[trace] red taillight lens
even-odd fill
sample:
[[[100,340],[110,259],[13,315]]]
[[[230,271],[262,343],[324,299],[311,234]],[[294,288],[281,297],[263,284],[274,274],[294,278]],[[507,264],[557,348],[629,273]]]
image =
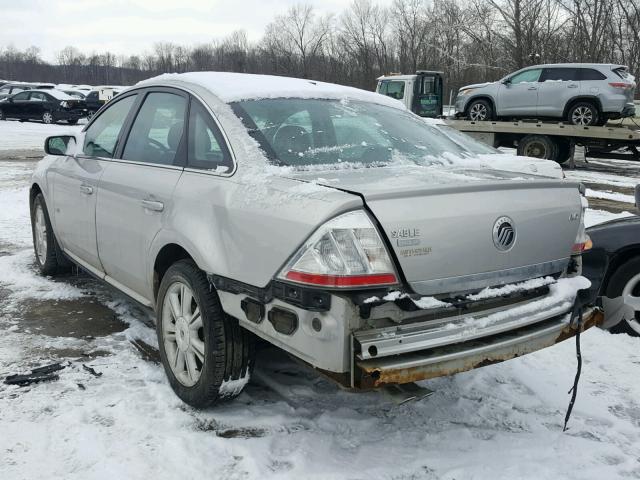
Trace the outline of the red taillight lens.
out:
[[[624,89],[631,88],[632,86],[632,85],[627,83],[621,82],[610,82],[609,85],[614,88],[619,88]]]
[[[396,276],[393,274],[375,274],[344,276],[304,273],[292,270],[286,273],[285,278],[298,283],[321,286],[342,288],[345,287],[357,287],[379,285],[393,285],[398,283]]]
[[[580,254],[591,249],[593,247],[593,243],[591,239],[587,236],[586,241],[574,244],[572,249],[572,253],[573,255]]]

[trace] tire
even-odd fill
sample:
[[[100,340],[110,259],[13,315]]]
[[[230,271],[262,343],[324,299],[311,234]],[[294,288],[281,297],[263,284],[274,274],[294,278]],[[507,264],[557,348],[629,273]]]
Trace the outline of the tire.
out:
[[[48,124],[54,124],[55,122],[55,118],[52,112],[47,111],[42,114],[42,119],[43,123]]]
[[[568,161],[571,157],[571,143],[563,139],[559,139],[561,140],[556,141],[557,145],[557,155],[555,159],[559,164],[563,164]]]
[[[67,271],[70,264],[63,255],[55,237],[45,201],[42,194],[38,193],[34,199],[31,206],[31,215],[32,235],[34,247],[34,252],[39,272],[45,276],[50,276]]]
[[[2,109],[0,109],[0,121],[1,121],[5,120],[4,111],[3,113]]]
[[[494,114],[492,106],[490,102],[486,100],[481,99],[471,101],[466,110],[466,116],[469,120],[476,121],[488,121],[494,119]]]
[[[617,269],[611,276],[608,282],[606,290],[606,296],[610,298],[615,298],[621,295],[626,291],[634,296],[640,296],[640,257],[634,257],[621,265]],[[634,319],[625,319],[609,329],[613,333],[626,333],[635,336],[640,336],[640,312],[636,311]]]
[[[600,118],[600,114],[598,108],[592,102],[588,102],[579,102],[570,107],[567,113],[567,120],[570,124],[582,126],[595,126],[599,124]]]
[[[545,159],[554,160],[558,158],[558,144],[549,137],[545,135],[528,135],[518,142],[517,153],[520,156],[526,156]]]
[[[78,121],[77,119],[69,119],[71,120],[67,120],[67,123],[71,125],[75,125],[79,122]]]
[[[252,334],[239,326],[237,320],[226,315],[222,309],[217,293],[211,286],[204,273],[190,260],[180,260],[172,265],[164,275],[159,289],[157,303],[157,334],[161,359],[170,384],[177,396],[186,403],[196,408],[206,408],[221,400],[233,398],[241,393],[243,386],[241,381],[236,389],[221,388],[226,381],[243,379],[251,372],[254,361],[254,339]]]

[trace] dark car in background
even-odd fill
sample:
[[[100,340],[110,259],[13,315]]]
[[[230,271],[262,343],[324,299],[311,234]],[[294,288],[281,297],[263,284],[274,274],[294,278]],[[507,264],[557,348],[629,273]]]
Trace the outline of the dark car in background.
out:
[[[83,92],[75,90],[61,90],[66,94],[78,99],[85,100],[86,98],[86,92]]]
[[[71,96],[61,91],[53,89],[45,90],[33,90],[22,91],[10,97],[0,100],[0,119],[39,120],[47,124],[55,123],[62,120],[66,121],[70,124],[75,124],[81,118],[86,117],[87,113],[85,101]]]
[[[37,89],[43,90],[47,89],[47,90],[55,88],[55,84],[45,83],[15,83],[5,82],[4,85],[0,86],[0,99],[7,98],[15,94],[26,90]]]
[[[624,332],[640,337],[640,216],[633,216],[607,222],[588,228],[587,232],[593,243],[593,248],[583,255],[583,273],[592,283],[590,290],[597,295],[604,311],[604,320],[602,327],[616,333]],[[636,189],[636,206],[640,199],[640,184]]]

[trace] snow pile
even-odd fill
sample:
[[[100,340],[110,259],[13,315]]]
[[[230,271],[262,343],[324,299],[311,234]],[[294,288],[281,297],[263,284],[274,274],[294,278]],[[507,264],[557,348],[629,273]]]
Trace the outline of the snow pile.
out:
[[[505,295],[510,295],[518,292],[522,292],[530,290],[555,283],[556,280],[552,277],[542,277],[538,278],[532,279],[523,282],[510,284],[499,287],[488,287],[476,294],[467,295],[465,298],[472,301],[482,300],[499,297]]]
[[[586,196],[588,197],[597,198],[615,201],[619,202],[628,203],[635,205],[635,198],[633,195],[629,195],[616,192],[595,190],[588,188],[586,190]]]
[[[221,385],[218,392],[222,398],[228,397],[232,397],[236,395],[241,392],[244,387],[248,384],[250,377],[249,371],[244,376],[238,379],[232,380],[234,379],[225,380]]]

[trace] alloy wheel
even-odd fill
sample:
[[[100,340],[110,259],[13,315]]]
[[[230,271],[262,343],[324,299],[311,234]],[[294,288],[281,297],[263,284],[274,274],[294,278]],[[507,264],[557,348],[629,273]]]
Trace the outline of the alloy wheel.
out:
[[[41,204],[37,202],[34,218],[35,244],[35,248],[38,259],[41,265],[45,264],[47,257],[48,250],[47,239],[47,227],[43,208]]]
[[[471,108],[469,112],[469,115],[472,121],[481,121],[486,120],[488,112],[486,106],[481,103],[475,103]]]
[[[45,112],[42,117],[43,123],[48,124],[54,123],[53,122],[53,115],[49,112]]]
[[[176,379],[184,386],[190,387],[196,384],[201,376],[204,365],[205,353],[204,332],[201,312],[190,287],[185,283],[177,281],[170,285],[163,300],[162,319],[162,327],[164,347],[171,369]]]
[[[579,125],[588,126],[593,124],[594,120],[594,113],[592,108],[585,106],[580,106],[575,109],[572,114],[571,120],[574,125]]]
[[[622,297],[625,304],[633,308],[636,314],[631,319],[627,319],[628,325],[640,336],[640,274],[637,274],[628,281],[623,290]]]

